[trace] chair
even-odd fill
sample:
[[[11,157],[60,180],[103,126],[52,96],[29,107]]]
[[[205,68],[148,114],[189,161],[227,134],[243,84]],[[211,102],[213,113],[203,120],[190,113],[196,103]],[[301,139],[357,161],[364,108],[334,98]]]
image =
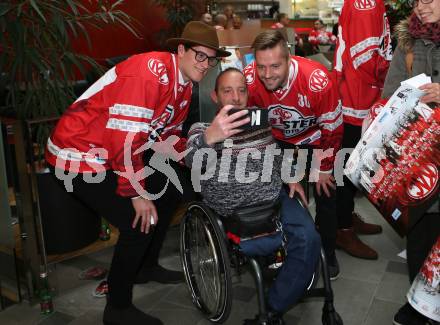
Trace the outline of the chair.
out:
[[[180,230],[181,234],[180,245],[182,263],[187,285],[194,304],[204,315],[209,321],[216,323],[222,323],[228,319],[231,310],[232,298],[232,268],[239,270],[241,266],[247,265],[251,268],[255,281],[259,307],[259,319],[261,324],[268,324],[267,310],[265,302],[263,271],[261,264],[257,258],[246,256],[239,252],[238,246],[228,239],[221,218],[202,202],[194,202],[189,205],[186,213],[182,220]],[[322,319],[322,325],[343,325],[343,321],[333,306],[333,295],[325,256],[321,248],[320,261],[315,276],[321,270],[324,286],[320,288],[314,288],[319,276],[314,277],[306,292],[306,296],[324,296]]]

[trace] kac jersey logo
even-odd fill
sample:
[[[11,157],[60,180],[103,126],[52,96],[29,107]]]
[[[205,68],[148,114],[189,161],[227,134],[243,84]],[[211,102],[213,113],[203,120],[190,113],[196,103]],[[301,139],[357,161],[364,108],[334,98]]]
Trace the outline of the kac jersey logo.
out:
[[[428,163],[421,169],[417,179],[410,186],[407,191],[410,197],[415,200],[421,200],[425,198],[431,194],[436,187],[438,183],[439,177],[439,173],[436,166],[432,163]]]
[[[283,131],[285,138],[291,138],[300,134],[304,132],[316,124],[317,120],[315,116],[305,116],[298,110],[294,107],[290,107],[277,104],[269,107],[269,120],[272,126]]]
[[[373,106],[371,106],[369,113],[371,120],[374,120],[380,113],[387,101],[388,100],[381,100],[373,104]]]
[[[148,61],[148,67],[152,74],[159,78],[159,83],[160,83],[164,85],[168,85],[169,81],[168,75],[167,74],[167,70],[165,65],[162,61],[153,58]]]
[[[354,4],[355,8],[359,10],[370,10],[375,8],[376,6],[376,1],[374,0],[356,0]]]
[[[326,88],[329,82],[328,76],[327,75],[324,71],[320,69],[315,69],[312,73],[309,79],[309,88],[314,92],[319,92]]]

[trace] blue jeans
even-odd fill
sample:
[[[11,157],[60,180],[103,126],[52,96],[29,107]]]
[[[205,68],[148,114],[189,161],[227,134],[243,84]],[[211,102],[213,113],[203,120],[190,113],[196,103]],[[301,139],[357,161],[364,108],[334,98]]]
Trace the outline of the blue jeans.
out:
[[[286,235],[287,241],[286,245],[287,255],[285,260],[276,278],[269,291],[268,300],[269,307],[276,312],[284,312],[301,298],[311,279],[312,275],[316,268],[320,252],[321,242],[312,219],[296,199],[290,199],[284,189],[280,193],[281,205],[281,220],[284,234]],[[271,235],[246,241],[240,242],[240,249],[245,255],[252,256],[263,256],[271,254],[281,246],[282,242],[282,234],[278,233]]]

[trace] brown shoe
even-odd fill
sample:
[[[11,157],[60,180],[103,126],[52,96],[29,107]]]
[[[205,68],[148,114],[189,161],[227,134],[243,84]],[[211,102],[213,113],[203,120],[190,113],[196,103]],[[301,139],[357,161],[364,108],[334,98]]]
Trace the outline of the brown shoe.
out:
[[[353,228],[347,229],[340,229],[337,231],[336,246],[337,247],[344,250],[349,254],[355,257],[366,259],[377,259],[378,257],[377,252],[361,241],[355,232]]]
[[[359,234],[363,234],[368,235],[381,233],[383,228],[379,225],[365,222],[362,218],[358,213],[353,212],[352,215],[352,219],[354,231]]]

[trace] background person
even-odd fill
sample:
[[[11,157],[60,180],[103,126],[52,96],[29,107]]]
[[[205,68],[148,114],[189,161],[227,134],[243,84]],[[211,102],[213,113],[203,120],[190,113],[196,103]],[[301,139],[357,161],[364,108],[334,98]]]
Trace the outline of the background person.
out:
[[[232,5],[228,5],[224,7],[223,13],[226,18],[226,25],[225,29],[233,29],[233,18],[235,11],[234,13],[234,8]]]
[[[420,87],[425,93],[420,102],[426,103],[433,107],[440,107],[440,0],[420,0],[414,2],[413,12],[409,18],[401,22],[396,28],[398,42],[385,82],[382,97],[388,98],[400,87],[400,82],[414,76],[423,73],[431,77],[432,82]],[[410,282],[413,282],[431,248],[440,232],[440,217],[438,211],[433,213],[428,213],[416,218],[410,216],[407,238],[407,260]],[[416,311],[407,302],[397,313],[394,317],[394,325],[417,325],[426,323],[427,319]]]
[[[233,17],[233,22],[232,29],[239,29],[241,28],[243,24],[242,20],[240,16],[236,14],[234,14]]]
[[[255,53],[255,61],[249,65],[243,70],[246,77],[249,93],[248,105],[261,107],[269,109],[269,118],[272,125],[272,133],[282,148],[303,148],[309,151],[307,168],[313,176],[315,182],[316,222],[327,257],[331,279],[336,279],[339,273],[339,267],[335,253],[335,244],[337,227],[335,181],[332,175],[335,155],[339,151],[343,129],[341,108],[338,101],[337,90],[333,82],[322,65],[302,57],[290,56],[286,41],[282,33],[277,28],[261,32],[255,39],[252,46]],[[323,151],[331,151],[318,165],[311,168],[311,149],[317,149]]]
[[[271,28],[274,29],[286,28],[289,27],[290,20],[287,14],[285,13],[279,13],[277,16],[277,22],[272,25]],[[303,49],[304,45],[303,40],[295,31],[295,43],[296,41],[295,48],[295,55],[302,56],[304,56],[304,52]]]
[[[217,153],[216,171],[211,179],[201,181],[201,191],[204,202],[226,220],[236,209],[281,200],[281,220],[287,240],[286,246],[287,256],[268,294],[268,306],[270,310],[270,324],[281,324],[281,315],[302,296],[316,268],[320,250],[320,240],[312,220],[297,200],[292,198],[296,193],[306,205],[305,194],[300,184],[292,183],[283,188],[281,177],[281,155],[275,156],[273,167],[269,172],[270,180],[262,182],[261,178],[263,173],[266,150],[275,149],[275,141],[272,136],[270,128],[264,129],[252,129],[241,132],[240,128],[243,123],[249,122],[249,118],[242,120],[248,97],[245,78],[241,71],[230,67],[217,77],[215,89],[210,96],[220,109],[212,123],[195,123],[189,132],[188,147],[194,149],[186,158],[187,165],[191,167],[196,149],[213,148]],[[272,235],[240,242],[240,249],[244,254],[254,256],[268,256],[282,246],[282,234],[279,232]],[[245,167],[246,174],[255,173],[259,175],[256,180],[249,182],[236,176],[240,163],[238,157],[243,150],[258,150],[261,155],[260,159],[247,159]],[[232,140],[232,154],[227,183],[219,181],[220,162],[225,139]],[[244,109],[231,115],[227,113],[232,107]],[[258,319],[245,320],[245,324],[260,324]]]
[[[214,18],[214,28],[217,30],[225,30],[227,25],[227,19],[225,15],[223,14],[217,14]]]
[[[342,143],[342,148],[355,148],[361,137],[362,123],[367,116],[370,108],[380,97],[386,75],[391,59],[391,43],[389,27],[385,12],[384,1],[377,0],[374,6],[359,8],[356,0],[345,0],[339,20],[339,33],[336,50],[334,70],[336,74],[344,119],[344,133]],[[357,190],[348,178],[344,176],[344,185],[337,188],[337,199],[338,229],[336,245],[352,256],[367,259],[377,259],[378,255],[376,251],[361,241],[357,234],[376,234],[382,232],[382,228],[378,225],[364,222],[361,216],[354,211],[355,204],[354,200]]]
[[[200,21],[201,21],[207,24],[208,25],[212,25],[213,23],[213,19],[211,14],[209,13],[205,13],[201,15]]]
[[[181,195],[174,186],[168,186],[162,196],[154,202],[146,196],[140,196],[142,188],[155,195],[164,189],[169,176],[156,170],[145,180],[135,174],[144,168],[143,152],[135,152],[147,143],[151,145],[160,138],[165,139],[172,135],[179,135],[181,126],[187,115],[191,93],[191,82],[201,80],[210,68],[218,62],[218,58],[231,54],[218,48],[218,40],[215,29],[201,22],[190,22],[185,27],[181,38],[167,40],[169,45],[177,49],[177,54],[165,52],[150,52],[133,56],[112,68],[71,105],[60,119],[48,141],[46,159],[58,175],[68,173],[80,173],[73,181],[73,195],[97,213],[97,218],[103,216],[119,230],[119,238],[116,244],[108,278],[109,292],[103,318],[104,324],[163,324],[160,320],[142,312],[132,304],[132,288],[144,260],[150,268],[141,270],[147,273],[151,280],[162,281],[182,279],[182,273],[167,270],[156,264],[168,225]],[[176,143],[176,149],[184,149],[184,140]],[[155,232],[151,227],[151,218],[156,226]],[[103,181],[89,181],[93,176]]]
[[[326,27],[322,20],[320,19],[319,19],[314,22],[314,28],[310,33],[308,37],[308,42],[312,45],[313,51],[317,53],[320,52],[319,47],[319,45],[334,45],[336,42],[336,37],[330,32],[326,31]]]
[[[272,25],[271,28],[274,29],[283,28],[288,27],[290,20],[287,14],[285,13],[279,13],[276,18],[277,20],[277,22]]]

